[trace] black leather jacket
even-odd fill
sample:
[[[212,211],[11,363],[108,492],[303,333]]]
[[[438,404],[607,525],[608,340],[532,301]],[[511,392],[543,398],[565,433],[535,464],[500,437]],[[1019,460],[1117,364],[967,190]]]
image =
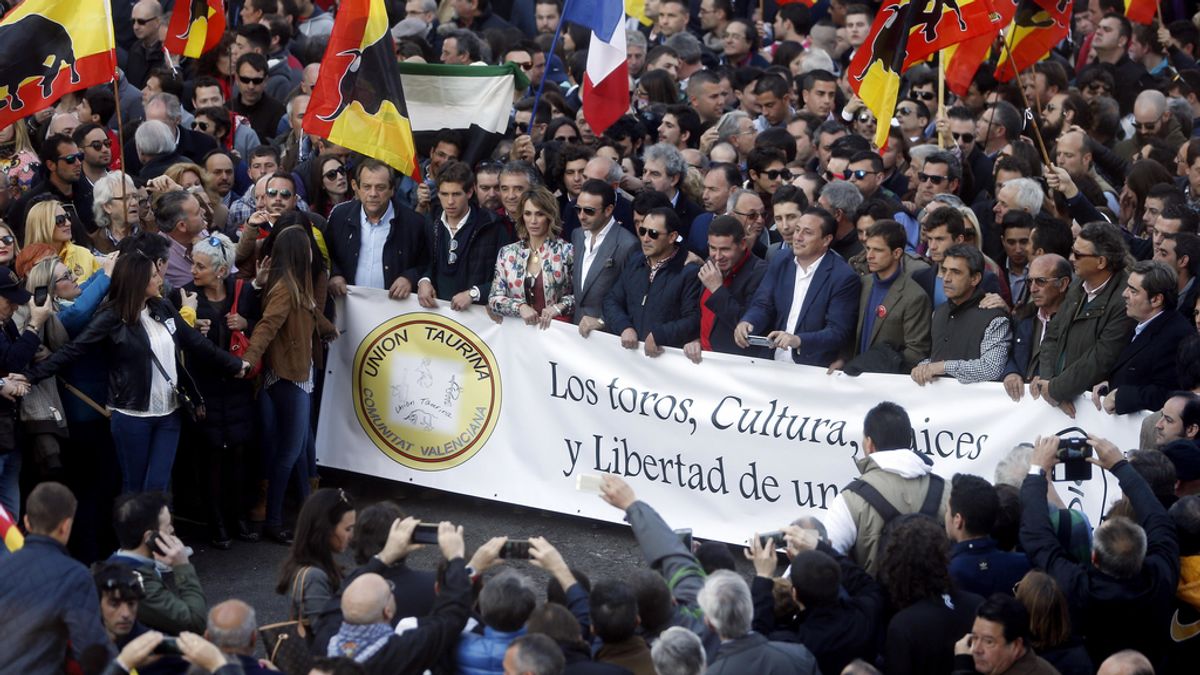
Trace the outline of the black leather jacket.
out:
[[[148,410],[152,375],[156,368],[150,356],[149,338],[140,323],[125,324],[111,306],[103,306],[86,329],[70,343],[55,351],[52,356],[37,364],[25,374],[32,383],[57,374],[58,370],[85,353],[85,348],[93,343],[101,345],[101,358],[105,359],[109,374],[108,404],[113,407],[134,410]],[[176,373],[170,374],[176,383],[192,393],[197,390],[183,364],[183,352],[231,374],[240,372],[242,362],[227,351],[223,351],[185,322],[169,302],[160,298],[148,300],[151,317],[166,325],[176,344]]]

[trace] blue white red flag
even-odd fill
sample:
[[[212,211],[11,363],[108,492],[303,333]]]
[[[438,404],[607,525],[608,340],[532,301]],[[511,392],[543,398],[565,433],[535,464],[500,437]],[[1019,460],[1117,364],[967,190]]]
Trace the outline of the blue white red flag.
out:
[[[567,0],[562,19],[587,27],[592,31],[581,97],[585,119],[595,134],[600,135],[614,122],[627,112],[630,104],[625,32],[625,13],[623,0]]]

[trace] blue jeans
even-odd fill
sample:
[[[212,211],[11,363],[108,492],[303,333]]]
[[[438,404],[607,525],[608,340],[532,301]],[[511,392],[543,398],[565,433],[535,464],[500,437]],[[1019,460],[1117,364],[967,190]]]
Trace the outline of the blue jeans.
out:
[[[146,417],[130,416],[114,411],[109,422],[122,474],[123,492],[166,492],[169,486],[172,468],[179,441],[181,426],[181,417],[178,410],[166,416]]]
[[[281,526],[283,519],[283,505],[289,478],[295,477],[304,500],[309,496],[308,465],[302,459],[308,439],[311,396],[293,382],[281,379],[272,384],[260,397],[263,436],[266,453],[266,475],[269,481],[266,520],[266,526]]]
[[[22,461],[21,453],[18,449],[13,451],[0,453],[0,504],[9,515],[15,523],[19,523],[20,494],[19,483]],[[4,544],[0,543],[0,549]]]

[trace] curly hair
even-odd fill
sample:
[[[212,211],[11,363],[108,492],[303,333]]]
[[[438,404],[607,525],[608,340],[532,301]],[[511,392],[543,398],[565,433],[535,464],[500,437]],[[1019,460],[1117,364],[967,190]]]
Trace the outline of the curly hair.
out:
[[[880,561],[879,579],[897,611],[908,607],[924,599],[935,598],[950,591],[952,587],[948,569],[949,561],[949,541],[943,526],[926,516],[918,514],[908,514],[898,517],[890,523],[886,541]]]

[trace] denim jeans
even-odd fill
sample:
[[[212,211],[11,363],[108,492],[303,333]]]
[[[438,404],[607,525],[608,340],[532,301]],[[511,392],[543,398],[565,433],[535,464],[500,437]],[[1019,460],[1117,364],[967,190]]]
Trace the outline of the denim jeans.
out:
[[[295,477],[303,499],[309,497],[308,466],[303,459],[309,431],[311,396],[295,383],[281,379],[271,385],[260,398],[266,455],[266,475],[269,481],[266,520],[266,526],[281,526],[283,521],[283,506],[289,479]]]
[[[18,449],[10,452],[0,452],[0,504],[9,515],[13,521],[19,523],[20,492],[19,483],[22,461],[21,453]],[[4,544],[0,543],[0,549]]]
[[[179,441],[181,426],[181,416],[178,410],[168,415],[152,417],[136,417],[113,411],[110,422],[111,430],[122,474],[123,492],[167,492],[170,483],[172,467]]]

